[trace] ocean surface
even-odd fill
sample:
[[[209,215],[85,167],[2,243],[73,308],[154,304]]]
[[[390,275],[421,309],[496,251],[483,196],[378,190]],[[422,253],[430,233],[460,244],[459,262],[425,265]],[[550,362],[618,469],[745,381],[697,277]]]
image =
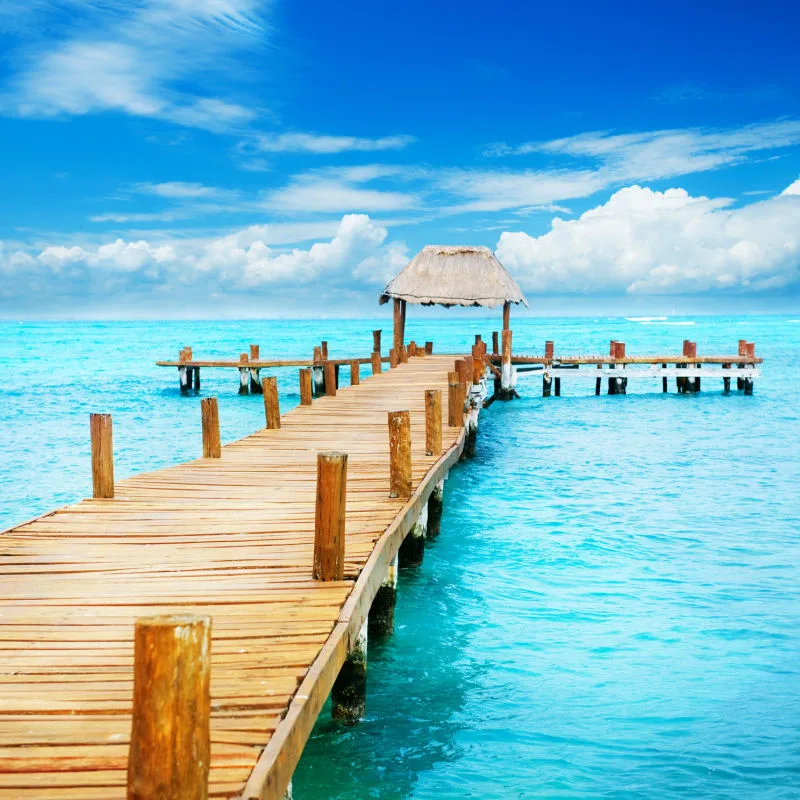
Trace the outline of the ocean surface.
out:
[[[630,381],[627,396],[594,396],[591,381],[562,382],[562,398],[541,398],[541,377],[521,377],[517,402],[495,404],[481,415],[476,456],[450,471],[441,536],[429,544],[422,567],[401,574],[394,636],[370,644],[368,716],[352,729],[332,723],[324,709],[293,780],[296,800],[339,798],[682,798],[790,800],[800,797],[800,321],[788,316],[699,317],[683,319],[513,319],[515,352],[542,352],[545,338],[555,340],[557,353],[606,353],[609,339],[625,340],[628,353],[680,353],[683,338],[697,340],[699,354],[734,353],[739,337],[752,340],[766,361],[752,397],[722,394],[721,380],[705,379],[699,396],[661,395],[659,382]],[[199,400],[179,395],[176,370],[153,365],[190,344],[196,357],[234,357],[259,342],[262,356],[308,356],[321,338],[329,340],[331,357],[368,354],[376,326],[390,339],[389,320],[204,322],[0,323],[0,528],[90,494],[88,413],[106,410],[114,415],[115,466],[118,478],[201,455]],[[262,398],[237,396],[237,371],[202,371],[202,393],[219,395],[223,440],[233,440],[263,425]],[[478,331],[488,340],[499,319],[473,315],[443,318],[414,309],[409,313],[408,338],[433,339],[439,352],[466,348]],[[299,402],[296,369],[277,371],[283,411]]]

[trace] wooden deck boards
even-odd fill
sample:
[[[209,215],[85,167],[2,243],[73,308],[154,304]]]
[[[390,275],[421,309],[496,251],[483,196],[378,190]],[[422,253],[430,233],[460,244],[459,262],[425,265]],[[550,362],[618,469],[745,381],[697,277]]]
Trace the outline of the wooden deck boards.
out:
[[[124,798],[131,715],[134,619],[156,613],[200,613],[212,616],[212,726],[211,797],[239,795],[258,760],[245,795],[270,797],[283,789],[356,628],[360,626],[387,565],[433,486],[459,456],[463,431],[447,427],[447,402],[443,402],[444,457],[427,457],[424,452],[424,389],[441,388],[445,397],[452,356],[418,358],[283,416],[281,430],[264,430],[224,447],[221,460],[199,460],[118,482],[114,500],[86,500],[3,533],[0,546],[0,798]],[[324,584],[311,579],[317,451],[333,449],[349,453],[345,581]],[[409,502],[389,498],[387,410],[411,410],[414,495]]]

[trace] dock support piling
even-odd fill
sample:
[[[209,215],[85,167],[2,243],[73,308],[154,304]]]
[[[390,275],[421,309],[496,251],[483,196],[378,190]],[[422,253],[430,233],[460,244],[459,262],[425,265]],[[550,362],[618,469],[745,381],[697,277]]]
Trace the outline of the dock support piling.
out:
[[[380,352],[374,351],[371,355],[371,360],[372,374],[374,375],[382,373],[382,361]]]
[[[601,394],[602,384],[602,378],[597,376],[595,383],[595,395],[598,396]],[[602,372],[602,364],[598,364],[596,368]]]
[[[388,412],[389,442],[390,466],[390,489],[389,496],[393,498],[408,499],[412,493],[411,431],[410,426],[410,414],[407,410]]]
[[[132,722],[127,775],[127,797],[131,800],[207,800],[210,756],[210,669],[211,621],[209,617],[182,615],[149,617],[136,620],[134,636],[134,674]]]
[[[512,331],[505,327],[505,311],[509,306],[508,302],[504,306],[504,329],[502,333],[501,381],[501,387],[499,397],[500,400],[511,400],[514,395],[514,381],[513,370],[511,362],[512,352]]]
[[[753,394],[753,377],[748,377],[744,379],[744,395],[749,396]]]
[[[304,368],[299,370],[300,394],[300,405],[311,405],[312,403],[313,392],[312,387],[312,368]]]
[[[347,453],[329,451],[317,453],[317,473],[313,578],[322,581],[342,581],[344,574],[345,532],[346,506]]]
[[[556,397],[561,397],[561,380],[559,376],[554,379],[554,392]]]
[[[270,376],[262,380],[262,391],[264,399],[266,427],[269,429],[279,429],[281,425],[277,379],[275,376]]]
[[[492,355],[497,356],[500,354],[499,345],[499,335],[497,331],[493,331],[492,336]]]
[[[189,369],[184,364],[178,367],[179,374],[180,392],[182,394],[187,394],[190,388],[189,381]]]
[[[428,508],[427,504],[424,504],[416,521],[400,546],[398,554],[400,568],[416,567],[423,563],[424,555],[425,540],[427,536]]]
[[[218,402],[216,397],[209,397],[201,400],[202,441],[203,447],[203,458],[213,458],[217,459],[221,458],[221,444]]]
[[[201,387],[200,374],[200,367],[193,367],[193,389],[195,392],[199,392]]]
[[[723,389],[725,394],[730,394],[730,381],[731,381],[730,377],[723,377]],[[722,364],[722,369],[727,370],[731,370],[731,364]]]
[[[458,372],[452,371],[448,373],[448,427],[458,427],[463,425],[463,412],[462,385]]]
[[[428,523],[427,538],[434,538],[439,535],[441,527],[441,521],[443,510],[444,481],[440,480],[435,486],[428,500]]]
[[[551,393],[552,379],[549,373],[546,370],[543,374],[542,393],[542,397],[550,397]]]
[[[662,393],[667,393],[668,391],[668,380],[666,376],[665,376],[663,377],[662,378]],[[664,369],[668,368],[666,363],[662,363],[662,368]]]
[[[364,717],[366,709],[368,631],[368,630],[368,620],[365,620],[331,690],[332,718],[349,725],[354,725]]]
[[[350,363],[350,372],[351,386],[355,386],[360,384],[360,365],[358,360],[352,360]]]
[[[431,355],[433,354],[433,350],[434,344],[432,341],[426,341],[425,344],[425,355]]]
[[[510,302],[506,301],[503,306],[503,331],[510,330]]]
[[[251,367],[249,370],[249,388],[250,394],[261,394],[263,390],[260,379],[260,368],[255,368]]]
[[[398,554],[395,554],[394,560],[387,568],[387,574],[377,591],[368,615],[368,634],[370,638],[389,636],[394,630],[394,616],[397,594],[397,581],[399,565]]]
[[[99,499],[114,498],[113,432],[111,414],[96,414],[92,413],[90,419],[91,458],[93,489],[93,497]]]
[[[426,447],[426,455],[437,457],[441,455],[442,449],[442,425],[441,390],[425,390]]]
[[[373,330],[373,352],[380,354],[381,350],[381,338],[382,330]]]

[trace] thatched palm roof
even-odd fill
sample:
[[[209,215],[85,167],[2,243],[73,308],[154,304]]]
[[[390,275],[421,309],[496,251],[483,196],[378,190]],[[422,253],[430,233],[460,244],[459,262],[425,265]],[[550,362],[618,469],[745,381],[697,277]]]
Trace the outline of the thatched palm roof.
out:
[[[421,250],[398,275],[387,284],[380,298],[380,303],[385,303],[391,298],[398,298],[411,303],[428,305],[432,304],[493,307],[507,302],[528,304],[517,284],[489,248],[480,246],[450,246],[428,245]]]

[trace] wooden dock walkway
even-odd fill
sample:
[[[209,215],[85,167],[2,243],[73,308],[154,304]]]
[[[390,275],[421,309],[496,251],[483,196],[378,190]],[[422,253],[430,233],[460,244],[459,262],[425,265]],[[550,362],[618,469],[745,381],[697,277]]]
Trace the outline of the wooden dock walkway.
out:
[[[201,459],[118,482],[113,500],[88,499],[4,532],[0,552],[0,798],[63,799],[125,798],[132,709],[134,620],[153,614],[204,614],[212,617],[210,797],[281,798],[320,709],[399,547],[435,487],[462,454],[464,427],[448,427],[447,402],[442,405],[443,455],[425,455],[425,389],[440,389],[446,399],[453,356],[432,356],[415,359],[283,415],[280,430],[264,429],[224,447],[221,459]],[[344,581],[323,582],[312,579],[317,452],[335,449],[349,454]],[[389,498],[389,439],[386,412],[403,409],[411,411],[413,494],[410,500]]]

